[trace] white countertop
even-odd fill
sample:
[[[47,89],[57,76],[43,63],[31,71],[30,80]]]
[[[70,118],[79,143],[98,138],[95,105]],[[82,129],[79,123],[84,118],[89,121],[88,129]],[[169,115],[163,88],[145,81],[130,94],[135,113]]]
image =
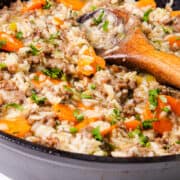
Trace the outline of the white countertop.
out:
[[[12,180],[2,174],[0,172],[0,180]]]

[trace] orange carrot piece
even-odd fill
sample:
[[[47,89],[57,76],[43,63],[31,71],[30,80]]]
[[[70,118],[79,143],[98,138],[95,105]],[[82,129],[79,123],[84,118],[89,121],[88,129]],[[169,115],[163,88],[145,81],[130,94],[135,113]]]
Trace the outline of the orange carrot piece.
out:
[[[62,120],[66,120],[70,122],[76,122],[76,120],[73,114],[73,110],[67,105],[63,104],[57,104],[53,106],[53,109],[57,114],[60,121]]]
[[[144,7],[149,6],[152,8],[156,8],[156,2],[153,0],[138,0],[140,1],[136,2],[136,6],[140,8]]]
[[[166,96],[168,103],[171,107],[172,111],[177,115],[180,116],[180,99],[176,99],[170,96]]]
[[[0,40],[2,43],[1,47],[0,48],[0,49],[11,52],[17,52],[20,48],[24,47],[23,46],[22,42],[17,39],[11,35],[4,32],[0,32]]]
[[[96,55],[96,54],[93,48],[91,47],[89,47],[84,53],[84,55],[86,55],[90,57],[90,58],[83,59],[79,59],[78,64],[78,69],[80,73],[84,75],[89,76],[96,73],[97,69],[98,66],[102,68],[103,69],[105,68],[106,64],[104,59]]]
[[[160,134],[163,134],[164,132],[168,132],[172,130],[173,125],[171,121],[167,119],[161,119],[153,123],[153,127],[154,131]]]
[[[86,4],[86,0],[57,0],[57,2],[62,3],[69,8],[73,8],[71,9],[76,10],[78,11],[82,9],[85,5]]]
[[[64,21],[57,17],[54,17],[54,20],[58,26],[60,26],[64,24]]]
[[[112,131],[118,126],[116,125],[112,125],[112,126],[102,131],[101,130],[101,135],[104,136],[105,136],[112,133]]]
[[[22,117],[19,117],[15,119],[6,120],[8,119],[2,120],[0,120],[0,126],[7,126],[7,129],[3,130],[1,130],[12,135],[23,138],[30,130],[30,125],[29,125],[27,120],[26,119]]]
[[[174,44],[176,43],[176,44],[180,49],[180,36],[170,36],[168,39],[170,47],[171,48],[173,49]]]
[[[91,118],[93,119],[86,119],[79,123],[75,126],[78,130],[79,131],[84,128],[86,127],[91,123],[97,121],[97,119],[95,118]]]
[[[32,0],[28,2],[27,2],[25,6],[22,10],[23,13],[34,10],[39,9],[40,9],[46,4],[46,0]]]
[[[176,10],[178,11],[173,11],[169,14],[171,14],[171,18],[172,17],[180,16],[180,10]]]
[[[147,103],[143,114],[143,119],[146,120],[153,119],[153,115],[149,107],[149,103]]]
[[[141,122],[137,120],[131,120],[133,121],[129,121],[125,122],[125,125],[128,130],[133,130],[141,126]]]

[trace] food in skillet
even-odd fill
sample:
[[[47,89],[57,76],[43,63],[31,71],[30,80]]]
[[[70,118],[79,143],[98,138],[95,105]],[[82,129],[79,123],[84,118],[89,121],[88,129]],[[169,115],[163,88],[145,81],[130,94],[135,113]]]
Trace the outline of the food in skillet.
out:
[[[151,0],[143,0],[129,3],[113,0],[74,1],[68,0],[47,1],[43,0],[32,0],[24,3],[18,1],[9,8],[5,8],[0,11],[0,70],[0,130],[31,142],[66,151],[87,154],[102,156],[125,157],[142,156],[159,156],[180,153],[180,94],[178,90],[159,83],[154,76],[141,71],[128,69],[124,66],[110,65],[106,64],[104,59],[99,54],[98,49],[106,48],[111,49],[110,44],[104,44],[104,39],[112,45],[125,36],[122,23],[117,24],[113,17],[100,10],[93,18],[91,22],[95,29],[101,29],[101,31],[94,31],[93,36],[94,41],[91,40],[89,35],[76,20],[83,15],[100,8],[122,9],[127,12],[136,16],[145,35],[154,48],[162,52],[170,54],[178,59],[180,55],[179,36],[179,11],[172,11],[169,7],[165,9],[156,8],[155,2]]]

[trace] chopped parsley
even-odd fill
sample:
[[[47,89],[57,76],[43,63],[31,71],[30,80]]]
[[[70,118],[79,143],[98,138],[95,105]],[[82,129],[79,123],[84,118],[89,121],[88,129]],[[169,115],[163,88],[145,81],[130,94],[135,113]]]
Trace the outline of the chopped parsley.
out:
[[[46,3],[43,7],[43,9],[50,9],[52,5],[49,0],[46,0]]]
[[[2,48],[5,44],[6,46],[6,40],[0,40],[0,48]]]
[[[7,66],[5,63],[0,63],[0,69],[5,69]]]
[[[172,28],[166,26],[162,26],[162,28],[164,32],[164,33],[168,34],[172,33],[173,29],[172,31]]]
[[[97,7],[93,5],[92,7],[91,5],[91,10],[94,11],[98,8]]]
[[[98,17],[93,19],[95,25],[100,25],[98,24],[102,23],[104,14],[104,10],[103,9]]]
[[[180,140],[179,140],[175,142],[177,143],[175,144],[180,144]]]
[[[150,110],[154,111],[158,105],[158,96],[160,92],[160,90],[158,89],[153,89],[155,90],[150,90],[149,93],[149,98],[150,106]]]
[[[30,51],[29,51],[33,56],[37,56],[40,52],[40,50],[36,48],[32,43],[30,46]]]
[[[93,137],[98,141],[102,141],[103,140],[102,136],[100,132],[100,128],[98,127],[97,127],[93,129],[92,132]]]
[[[119,109],[115,108],[114,108],[112,113],[111,116],[111,125],[112,125],[116,124],[120,119],[121,121],[121,113]]]
[[[149,138],[148,137],[143,135],[143,133],[139,130],[141,129],[134,129],[136,130],[132,131],[129,133],[128,134],[130,138],[134,138],[138,136],[140,145],[146,147],[148,147],[150,145],[149,142]]]
[[[104,32],[108,32],[109,21],[106,20],[103,25],[102,27]]]
[[[148,22],[150,13],[154,10],[150,9],[148,10],[144,13],[143,20],[144,22]]]
[[[46,99],[45,97],[39,97],[36,93],[35,91],[32,91],[31,99],[34,100],[32,101],[39,105],[43,105],[45,103]]]
[[[81,95],[81,99],[92,99],[92,95],[88,92],[83,92]]]
[[[169,107],[165,106],[167,107],[165,107],[162,109],[164,112],[169,113],[171,111]]]
[[[149,138],[148,137],[143,135],[142,133],[139,137],[139,142],[142,146],[147,147],[150,145],[149,142]]]
[[[78,122],[80,122],[84,120],[84,115],[82,113],[81,115],[78,109],[76,109],[73,113],[74,116]]]
[[[91,84],[90,87],[93,91],[94,90],[96,89],[96,85],[95,84]]]
[[[57,79],[61,78],[63,73],[62,72],[60,69],[56,68],[50,68],[42,70],[43,73],[48,76],[52,78],[53,79]]]
[[[142,124],[143,129],[152,129],[153,125],[153,122],[157,121],[155,120],[145,120],[147,121],[143,121]]]
[[[24,39],[23,38],[23,33],[20,31],[16,33],[16,38],[20,40]]]
[[[18,110],[22,111],[23,109],[22,105],[14,103],[11,103],[4,105],[5,109],[12,108],[14,108]]]
[[[70,133],[75,134],[79,131],[78,130],[76,127],[71,127],[70,129]]]
[[[128,136],[131,138],[133,138],[140,135],[141,133],[140,129],[136,129],[128,133]]]
[[[63,87],[65,91],[67,91],[69,93],[73,93],[73,92],[72,88],[71,88],[66,85],[63,86]]]

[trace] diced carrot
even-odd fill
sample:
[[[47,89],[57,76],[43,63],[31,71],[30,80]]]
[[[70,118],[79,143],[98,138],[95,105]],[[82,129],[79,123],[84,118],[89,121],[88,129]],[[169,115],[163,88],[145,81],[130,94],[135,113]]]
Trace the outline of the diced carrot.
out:
[[[100,57],[96,55],[96,54],[93,48],[91,47],[88,48],[88,49],[84,51],[84,55],[88,56],[86,57],[88,58],[79,59],[78,64],[78,69],[80,73],[84,75],[89,76],[95,73],[96,73],[97,69],[98,66],[102,68],[103,69],[104,69],[106,64],[103,58]]]
[[[180,16],[180,10],[176,10],[178,11],[172,11],[171,13],[171,17],[173,17]]]
[[[21,137],[24,137],[30,130],[30,125],[29,125],[27,120],[23,117],[19,117],[15,119],[10,119],[0,120],[0,126],[2,126],[2,127],[4,126],[8,128],[6,129],[5,127],[4,131],[2,128],[2,132],[3,131],[10,134],[15,136],[23,138]]]
[[[23,46],[22,42],[17,39],[11,35],[4,32],[0,32],[0,41],[2,42],[1,45],[0,49],[11,52],[15,52],[19,50],[19,49],[23,47]]]
[[[153,115],[149,107],[149,103],[147,103],[143,114],[143,119],[146,120],[153,119]]]
[[[171,36],[168,38],[169,44],[171,49],[173,49],[174,44],[176,44],[179,49],[180,47],[180,36]]]
[[[80,109],[89,110],[93,110],[95,108],[91,105],[92,106],[85,106],[82,102],[78,102],[77,105],[78,108]]]
[[[73,110],[67,105],[63,104],[57,104],[53,106],[53,109],[57,114],[60,121],[65,120],[69,121],[70,122],[76,122],[76,120],[73,114]]]
[[[57,0],[57,2],[62,3],[69,8],[72,8],[74,10],[78,10],[78,11],[82,9],[86,3],[86,0]]]
[[[97,119],[95,118],[91,118],[93,119],[86,119],[79,123],[75,126],[79,131],[84,128],[86,127],[91,123],[97,121]]]
[[[113,125],[108,128],[102,131],[101,130],[101,135],[104,136],[105,136],[112,133],[112,132],[117,126],[118,125]]]
[[[125,125],[128,130],[133,130],[141,126],[141,122],[137,120],[131,120],[133,121],[129,121],[125,122]]]
[[[170,96],[166,96],[168,103],[171,107],[172,111],[177,115],[180,116],[180,99],[176,99]]]
[[[163,134],[164,132],[168,132],[172,130],[173,125],[171,121],[167,119],[161,119],[153,123],[153,127],[154,131],[160,134]]]
[[[54,17],[54,22],[55,20],[56,25],[60,26],[64,24],[64,20],[63,22],[60,18],[56,17]]]
[[[40,87],[41,85],[41,83],[45,82],[47,79],[46,75],[45,75],[41,72],[36,72],[36,74],[34,78],[34,79],[31,80],[31,83],[36,87]],[[44,77],[43,79],[39,79],[42,74]]]
[[[23,13],[34,10],[42,8],[46,3],[46,0],[32,0],[28,2],[27,2],[25,6],[22,10]]]
[[[140,1],[136,2],[136,6],[140,8],[148,6],[152,8],[156,8],[156,2],[153,0],[138,0]]]

